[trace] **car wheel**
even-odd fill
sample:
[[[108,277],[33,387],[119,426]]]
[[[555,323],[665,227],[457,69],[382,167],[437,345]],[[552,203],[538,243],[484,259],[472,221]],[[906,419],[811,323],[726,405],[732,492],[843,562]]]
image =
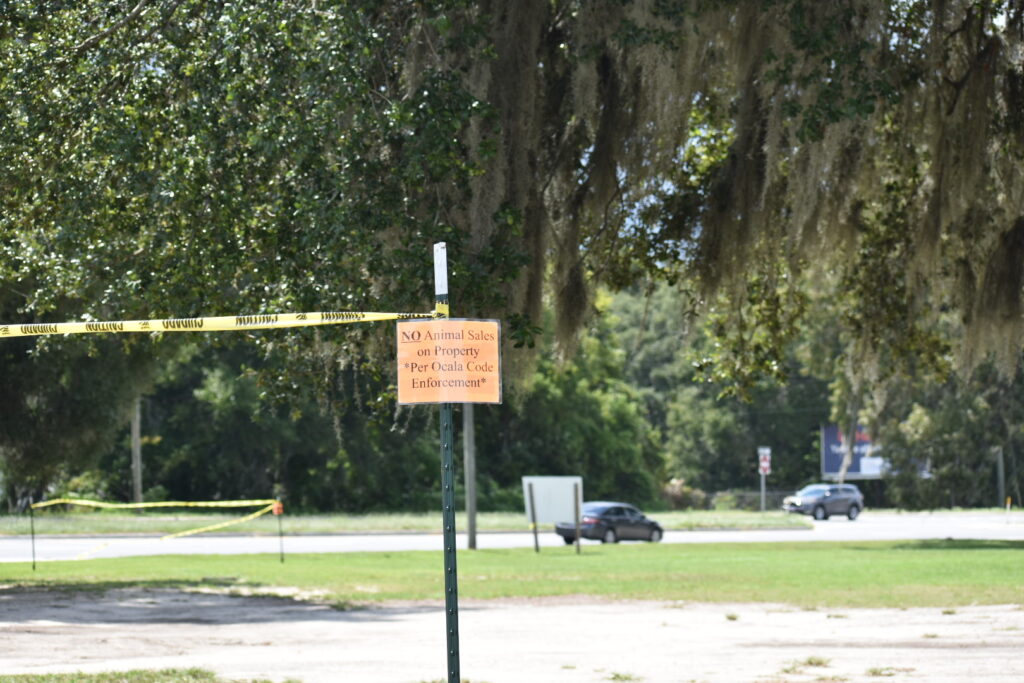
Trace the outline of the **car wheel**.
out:
[[[614,529],[609,527],[605,532],[602,537],[602,543],[617,543],[618,539]]]
[[[574,537],[563,537],[564,543],[567,545],[571,545],[574,543],[575,539]]]
[[[819,521],[826,520],[828,517],[825,507],[821,505],[817,505],[813,510],[813,515],[814,519]]]
[[[659,529],[652,529],[649,538],[649,542],[655,543],[660,541],[662,538],[662,531]]]
[[[848,515],[847,515],[850,520],[856,520],[859,514],[860,508],[856,505],[851,505],[848,511]]]

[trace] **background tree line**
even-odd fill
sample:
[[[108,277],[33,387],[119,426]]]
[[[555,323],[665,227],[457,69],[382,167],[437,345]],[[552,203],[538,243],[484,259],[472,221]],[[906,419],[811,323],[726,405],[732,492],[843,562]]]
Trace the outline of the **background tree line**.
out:
[[[813,358],[833,355],[808,333],[790,352],[789,381],[761,381],[744,398],[721,395],[729,386],[703,378],[699,360],[713,342],[704,325],[686,335],[680,292],[665,286],[601,296],[601,310],[570,359],[558,359],[547,344],[528,386],[503,405],[476,407],[480,507],[484,510],[521,510],[523,474],[583,474],[588,498],[624,498],[655,507],[674,503],[666,490],[669,480],[680,480],[686,492],[674,502],[697,507],[712,505],[714,492],[757,488],[756,448],[768,444],[773,451],[772,489],[793,489],[819,478],[819,427],[830,417],[830,377],[814,374]],[[379,511],[435,509],[440,492],[437,411],[428,406],[397,407],[379,398],[394,386],[355,390],[367,381],[347,376],[348,390],[330,407],[312,384],[291,382],[287,354],[267,356],[251,339],[238,335],[194,339],[160,364],[145,398],[142,424],[145,495],[147,499],[233,499],[280,495],[294,511]],[[1009,496],[1019,497],[1023,477],[1017,462],[1022,406],[1016,386],[986,365],[969,385],[951,377],[942,383],[909,379],[890,388],[890,411],[870,425],[896,471],[880,485],[863,484],[873,502],[911,508],[997,505],[995,447],[1003,448]],[[130,453],[126,412],[99,421],[105,388],[69,385],[94,409],[81,415],[87,424],[52,422],[67,448],[44,478],[35,466],[27,479],[8,460],[4,469],[8,505],[27,492],[131,500]],[[124,360],[109,348],[91,360],[116,379]],[[834,315],[807,328],[820,330],[841,324]],[[926,463],[929,477],[918,476],[921,463]]]

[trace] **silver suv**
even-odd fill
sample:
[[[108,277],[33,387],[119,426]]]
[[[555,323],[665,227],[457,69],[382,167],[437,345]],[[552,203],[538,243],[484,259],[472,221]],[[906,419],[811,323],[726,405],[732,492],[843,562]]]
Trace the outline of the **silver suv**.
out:
[[[783,510],[792,513],[810,514],[817,520],[825,520],[834,514],[844,514],[851,520],[855,520],[864,507],[863,496],[856,486],[849,484],[813,484],[803,488],[791,496],[787,496],[783,502]]]

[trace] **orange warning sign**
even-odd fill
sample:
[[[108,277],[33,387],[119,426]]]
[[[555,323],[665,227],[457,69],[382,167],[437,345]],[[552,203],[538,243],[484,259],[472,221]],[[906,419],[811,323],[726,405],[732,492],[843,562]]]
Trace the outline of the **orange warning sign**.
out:
[[[398,404],[439,403],[501,403],[500,346],[500,322],[495,320],[455,320],[401,321],[397,323]]]

